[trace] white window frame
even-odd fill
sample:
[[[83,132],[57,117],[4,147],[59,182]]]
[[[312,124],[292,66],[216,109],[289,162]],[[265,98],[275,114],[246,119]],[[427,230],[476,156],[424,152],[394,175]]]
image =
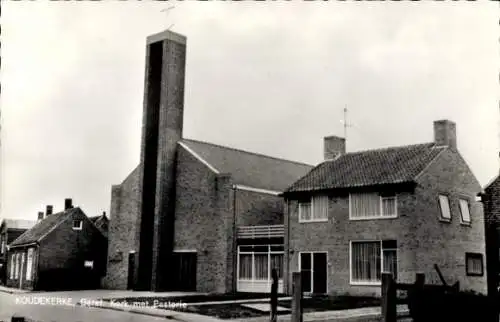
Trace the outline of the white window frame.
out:
[[[304,294],[313,294],[314,292],[314,277],[313,279],[314,273],[314,254],[319,253],[325,253],[326,255],[326,291],[325,295],[329,293],[329,267],[328,263],[329,263],[328,251],[299,251],[298,260],[298,271],[302,273],[301,264],[301,258],[302,254],[311,254],[311,279],[310,277],[311,292],[304,292]]]
[[[466,276],[470,277],[471,276],[481,277],[484,276],[485,271],[484,262],[484,258],[483,254],[479,253],[471,253],[467,252],[465,255],[465,256]],[[481,262],[481,273],[477,273],[471,272],[469,270],[468,260],[471,256],[473,260],[474,259],[479,259]]]
[[[33,275],[33,271],[34,253],[34,248],[28,248],[27,252],[26,271],[26,280],[28,281],[32,281]],[[31,258],[30,260],[30,256],[31,254]]]
[[[299,200],[298,203],[299,223],[307,223],[328,222],[329,210],[329,204],[330,200],[328,196],[329,195],[318,195],[314,196],[311,196],[309,199],[310,207],[311,219],[302,219],[301,203],[304,203]],[[314,213],[314,199],[317,198],[326,198],[327,201],[326,218],[315,218]]]
[[[77,220],[73,220],[73,227],[72,225],[73,230],[82,230],[83,226],[83,220],[75,219]],[[79,226],[75,227],[75,222],[79,222]]]
[[[18,279],[19,278],[20,264],[20,258],[19,253],[15,253],[15,266],[14,279]]]
[[[388,197],[383,196],[381,193],[372,193],[374,194],[378,194],[379,196],[379,215],[370,215],[362,217],[353,217],[352,214],[352,195],[357,193],[349,193],[349,220],[355,221],[370,220],[391,219],[398,218],[399,213],[398,212],[398,198],[397,193],[394,193],[394,196]],[[389,215],[384,215],[383,212],[383,199],[387,199],[390,198],[394,198],[395,206],[395,214]]]
[[[94,267],[94,261],[92,260],[85,260],[84,263],[84,267],[87,267],[93,269]]]
[[[272,251],[270,247],[276,246],[280,246],[284,248],[284,244],[266,244],[262,245],[238,245],[237,254],[237,273],[236,278],[240,281],[250,282],[255,281],[266,281],[264,280],[257,280],[255,277],[255,254],[267,254],[268,260],[268,276],[267,281],[272,284],[271,267],[271,255],[283,255],[283,268],[282,277],[278,279],[281,281],[285,278],[285,274],[284,270],[285,266],[285,260],[284,251]],[[252,255],[252,279],[244,279],[240,278],[240,254],[247,255]],[[263,247],[267,246],[268,248],[267,253],[263,252],[247,251],[242,251],[240,250],[242,246],[245,247]]]
[[[465,225],[471,225],[472,217],[471,219],[470,207],[470,203],[468,199],[461,197],[463,198],[459,198],[459,205],[461,217],[461,223]],[[462,206],[462,202],[465,202],[466,204],[468,215],[468,221],[464,219]]]
[[[386,240],[395,240],[393,239],[384,239],[384,240],[351,240],[349,243],[349,277],[350,285],[363,286],[380,286],[382,281],[371,282],[369,281],[357,281],[353,280],[352,271],[353,267],[352,266],[352,247],[353,243],[368,243],[379,242],[380,244],[381,275],[386,272],[384,268],[384,254],[383,241]],[[396,250],[396,263],[399,264],[399,247],[394,248],[387,248],[384,250]],[[395,265],[397,266],[396,276],[399,276],[399,265]]]
[[[440,213],[439,216],[440,221],[447,222],[451,222],[452,220],[452,215],[450,199],[449,195],[442,193],[441,192],[438,196],[438,204]],[[441,203],[441,198],[444,197],[448,200],[447,201],[449,214],[449,218],[443,216],[443,211]]]

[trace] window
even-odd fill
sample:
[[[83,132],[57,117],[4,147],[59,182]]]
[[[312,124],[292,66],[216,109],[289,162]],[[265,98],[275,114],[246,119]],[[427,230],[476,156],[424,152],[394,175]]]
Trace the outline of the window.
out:
[[[17,279],[18,279],[19,271],[19,265],[20,267],[19,262],[20,258],[18,253],[17,252],[14,256],[15,260],[15,267],[14,278]]]
[[[445,195],[439,195],[439,202],[441,214],[441,219],[448,221],[451,221],[451,216],[449,200],[447,196]]]
[[[350,194],[349,198],[350,210],[350,218],[355,220],[362,219],[389,218],[393,218],[397,217],[397,199],[394,193],[383,194],[375,193],[357,193],[353,194]]]
[[[466,224],[470,224],[471,220],[470,213],[469,203],[468,201],[464,199],[460,199],[459,202],[461,214],[462,223]]]
[[[328,196],[314,196],[310,199],[304,200],[299,201],[299,222],[328,221]]]
[[[466,253],[466,272],[467,276],[482,276],[484,275],[483,268],[483,255],[479,253]]]
[[[379,284],[381,281],[381,273],[392,273],[395,279],[397,278],[397,242],[394,240],[385,240],[383,241],[351,242],[351,248],[350,252],[351,260],[351,283],[364,284]]]
[[[253,292],[260,287],[266,287],[262,291],[270,287],[272,281],[272,277],[271,273],[273,269],[277,270],[279,280],[283,278],[283,264],[284,258],[283,245],[268,245],[244,245],[238,246],[238,290],[243,292],[248,291]]]
[[[1,246],[1,251],[0,249],[1,254],[4,254],[5,252],[6,244],[4,239],[2,237]]]
[[[73,230],[82,230],[83,222],[82,220],[74,220],[73,223]]]
[[[32,278],[33,262],[34,248],[29,248],[28,251],[27,256],[26,275],[26,280],[31,282]]]
[[[84,267],[91,268],[92,270],[94,263],[93,261],[92,261],[84,261]]]
[[[10,267],[10,279],[13,279],[14,278],[15,264],[15,255],[13,255],[9,258],[11,258]]]

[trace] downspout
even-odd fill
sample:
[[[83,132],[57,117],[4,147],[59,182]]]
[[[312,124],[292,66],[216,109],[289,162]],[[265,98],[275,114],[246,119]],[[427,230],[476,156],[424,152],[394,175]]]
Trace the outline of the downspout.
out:
[[[233,223],[232,221],[233,229],[233,245],[232,249],[233,253],[233,270],[232,277],[233,275],[232,282],[232,293],[237,293],[237,278],[238,280],[237,271],[238,271],[237,264],[237,235],[236,214],[236,185],[232,185],[233,195]]]

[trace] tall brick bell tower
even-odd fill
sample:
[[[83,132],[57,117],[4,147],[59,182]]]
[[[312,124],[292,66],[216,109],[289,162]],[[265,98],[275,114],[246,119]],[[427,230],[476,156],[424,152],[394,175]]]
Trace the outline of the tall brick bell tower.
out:
[[[186,37],[168,30],[157,34],[152,35],[147,38],[145,83],[140,166],[140,199],[139,203],[140,219],[138,232],[139,248],[138,278],[137,289],[159,291],[169,289],[168,277],[169,273],[167,264],[173,249],[173,230],[175,207],[175,184],[176,152],[177,142],[182,138],[184,99],[186,49]]]

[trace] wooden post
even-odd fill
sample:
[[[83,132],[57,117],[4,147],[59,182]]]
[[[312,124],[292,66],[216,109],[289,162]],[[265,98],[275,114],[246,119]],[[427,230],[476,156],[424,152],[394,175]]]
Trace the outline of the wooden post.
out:
[[[391,273],[382,273],[382,299],[381,303],[382,307],[381,306],[382,314],[382,322],[396,322],[397,315],[396,312],[396,286],[395,282]]]
[[[271,293],[270,303],[271,309],[271,314],[270,321],[272,322],[276,322],[277,320],[277,312],[278,296],[277,292],[278,288],[278,277],[277,270],[273,268],[271,274],[272,278]]]
[[[301,276],[301,272],[292,272],[292,309],[291,322],[303,322],[302,311],[302,293]]]

